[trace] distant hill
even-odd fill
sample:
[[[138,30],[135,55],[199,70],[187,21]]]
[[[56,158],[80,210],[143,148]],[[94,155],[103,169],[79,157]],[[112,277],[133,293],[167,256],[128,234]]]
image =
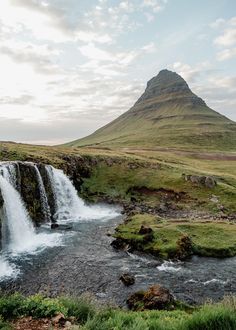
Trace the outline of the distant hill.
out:
[[[157,76],[151,79],[148,83],[145,91],[132,108],[123,114],[115,120],[86,137],[66,144],[68,146],[85,146],[108,147],[131,147],[146,148],[163,147],[195,149],[206,149],[215,150],[236,151],[236,123],[208,107],[204,101],[192,92],[184,79],[176,73],[168,70],[161,70]]]

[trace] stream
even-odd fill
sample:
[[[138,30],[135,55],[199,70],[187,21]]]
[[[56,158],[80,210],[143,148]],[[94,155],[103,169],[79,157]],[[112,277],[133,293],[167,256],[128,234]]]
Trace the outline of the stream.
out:
[[[41,227],[38,234],[56,235],[55,245],[50,246],[43,250],[39,250],[32,253],[22,253],[18,255],[6,255],[5,259],[10,265],[14,264],[13,274],[9,273],[9,277],[2,278],[0,286],[3,291],[10,292],[20,292],[27,295],[40,292],[49,296],[66,295],[79,295],[84,292],[90,292],[103,301],[125,306],[125,302],[129,294],[154,284],[160,284],[170,289],[178,299],[191,303],[200,303],[209,298],[217,300],[227,294],[234,293],[236,289],[236,258],[221,259],[193,257],[190,261],[182,262],[160,262],[152,257],[135,254],[114,250],[110,245],[112,237],[107,236],[107,232],[113,230],[122,220],[122,216],[109,216],[98,219],[81,219],[65,222],[71,229],[63,230],[52,230],[46,226]],[[119,279],[120,275],[127,272],[135,275],[135,284],[127,289]]]

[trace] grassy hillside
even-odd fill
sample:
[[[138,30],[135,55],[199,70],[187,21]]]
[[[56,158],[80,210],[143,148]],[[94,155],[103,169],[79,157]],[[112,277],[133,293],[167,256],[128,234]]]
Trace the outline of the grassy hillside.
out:
[[[0,143],[0,161],[7,160],[38,161],[37,162],[49,163],[57,167],[70,166],[70,157],[82,157],[85,161],[90,160],[90,173],[89,177],[84,177],[82,186],[80,188],[82,196],[87,199],[95,201],[99,200],[128,201],[135,200],[140,203],[145,203],[153,207],[164,200],[166,192],[170,199],[183,191],[185,195],[175,202],[179,208],[186,208],[190,210],[194,207],[198,209],[208,210],[216,214],[220,211],[219,207],[223,205],[225,214],[236,212],[236,153],[217,153],[187,152],[180,150],[152,149],[141,149],[123,148],[118,150],[81,148],[50,147],[38,146],[10,143]],[[209,175],[214,177],[218,182],[217,186],[212,189],[199,185],[184,181],[182,177],[183,173],[195,175]],[[211,201],[212,195],[217,196],[218,202]]]
[[[148,82],[147,87],[144,93],[131,109],[113,121],[87,137],[68,143],[67,146],[91,146],[108,147],[113,148],[130,146],[134,147],[170,147],[205,150],[236,151],[236,123],[209,108],[202,99],[193,94],[184,80],[176,74],[166,70],[162,70],[159,75]]]

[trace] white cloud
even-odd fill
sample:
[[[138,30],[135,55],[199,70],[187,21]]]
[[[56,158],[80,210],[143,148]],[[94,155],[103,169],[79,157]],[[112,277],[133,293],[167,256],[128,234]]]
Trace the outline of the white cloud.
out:
[[[164,9],[165,6],[167,2],[167,0],[143,0],[142,4],[142,8],[143,7],[151,8],[154,13],[156,13]]]
[[[207,62],[202,62],[197,64],[193,66],[191,66],[188,64],[180,62],[176,62],[169,66],[169,68],[175,70],[179,74],[186,80],[189,82],[194,82],[202,73],[211,68],[211,65]]]
[[[223,20],[224,19],[219,19],[215,21],[215,25],[212,27],[219,28],[220,26],[224,26],[223,30],[214,40],[214,44],[222,49],[222,50],[218,51],[216,55],[218,61],[223,61],[228,60],[236,56],[236,47],[235,49],[236,41],[236,17],[233,17],[227,21]]]
[[[214,43],[221,46],[231,46],[235,44],[236,44],[236,28],[231,27],[233,28],[228,28],[224,30],[223,34],[222,34],[215,39]]]
[[[228,49],[229,48],[225,49],[217,53],[217,60],[220,61],[228,60],[234,57],[236,57],[236,48]]]

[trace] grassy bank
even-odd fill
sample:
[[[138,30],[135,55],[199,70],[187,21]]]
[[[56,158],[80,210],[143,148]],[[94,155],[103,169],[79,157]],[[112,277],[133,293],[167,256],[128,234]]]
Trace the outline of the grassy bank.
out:
[[[125,223],[118,226],[116,230],[115,237],[122,240],[135,249],[138,250],[149,253],[162,258],[185,258],[193,254],[201,256],[216,257],[231,257],[236,255],[236,243],[235,239],[236,233],[236,225],[228,222],[217,222],[178,220],[164,220],[153,215],[145,214],[138,214],[128,218]],[[145,226],[150,231],[146,235],[140,232],[141,226]]]
[[[0,329],[5,330],[14,329],[11,324],[17,324],[17,319],[30,316],[36,319],[47,318],[48,322],[56,315],[62,313],[66,319],[74,320],[71,329],[90,330],[109,330],[113,329],[120,330],[193,330],[232,330],[236,328],[236,302],[234,297],[226,297],[222,302],[214,304],[208,304],[194,309],[166,311],[151,311],[135,312],[127,311],[116,308],[98,306],[86,298],[79,298],[75,299],[69,298],[53,298],[55,299],[44,298],[39,295],[31,297],[25,298],[19,295],[8,296],[0,297],[0,313],[1,317],[0,324]]]

